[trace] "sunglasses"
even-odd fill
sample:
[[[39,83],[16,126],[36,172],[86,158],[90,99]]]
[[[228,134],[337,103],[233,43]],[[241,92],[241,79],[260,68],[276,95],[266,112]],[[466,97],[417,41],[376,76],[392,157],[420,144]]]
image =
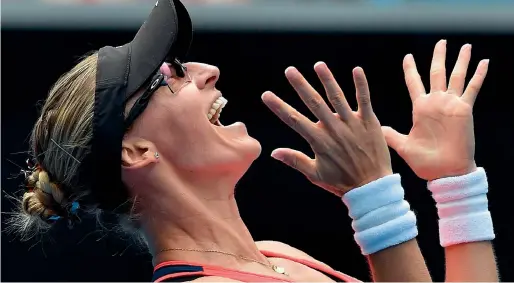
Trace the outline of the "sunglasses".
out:
[[[138,98],[130,110],[125,121],[125,130],[127,131],[146,108],[152,96],[159,87],[164,86],[168,87],[172,94],[175,94],[183,88],[187,83],[191,82],[191,79],[187,70],[187,69],[179,60],[175,59],[172,63],[166,63],[175,69],[176,75],[181,78],[186,78],[183,84],[178,88],[172,88],[167,82],[169,78],[163,74],[159,71],[153,76],[142,95]],[[131,98],[129,97],[127,100]]]

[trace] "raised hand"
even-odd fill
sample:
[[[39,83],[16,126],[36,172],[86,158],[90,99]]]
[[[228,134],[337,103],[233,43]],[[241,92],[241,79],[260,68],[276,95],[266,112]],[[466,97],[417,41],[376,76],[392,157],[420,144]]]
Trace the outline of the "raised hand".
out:
[[[364,72],[361,68],[354,68],[353,75],[358,104],[358,111],[354,112],[349,106],[341,89],[325,63],[317,63],[314,68],[325,89],[328,98],[337,113],[333,113],[322,97],[318,93],[295,68],[287,68],[286,76],[290,83],[313,114],[318,118],[320,122],[314,123],[271,92],[265,92],[262,97],[265,104],[284,122],[304,138],[310,145],[316,157],[312,159],[301,152],[286,148],[277,149],[273,151],[272,156],[304,174],[311,182],[337,195],[341,196],[350,190],[392,173],[389,151],[381,130],[379,122],[372,109],[368,85]]]
[[[430,93],[426,93],[412,55],[406,55],[403,64],[406,82],[413,105],[413,125],[409,135],[403,135],[389,127],[383,127],[383,132],[389,145],[402,157],[419,177],[428,180],[432,180],[444,177],[461,175],[469,173],[477,169],[474,159],[475,143],[474,136],[472,108],[487,73],[489,60],[484,60],[480,62],[474,75],[464,91],[466,73],[471,55],[471,45],[467,44],[462,47],[457,61],[452,73],[447,88],[445,63],[446,49],[446,40],[440,40],[435,47],[430,74]]]

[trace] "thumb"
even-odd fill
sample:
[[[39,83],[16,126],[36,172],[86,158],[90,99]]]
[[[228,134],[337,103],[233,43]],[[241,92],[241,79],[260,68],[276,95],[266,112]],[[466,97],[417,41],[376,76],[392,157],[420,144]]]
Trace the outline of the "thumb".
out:
[[[390,127],[386,126],[382,126],[381,129],[386,141],[388,145],[389,146],[395,150],[399,155],[401,150],[407,139],[407,135],[404,135],[397,132],[397,131]]]
[[[286,148],[278,148],[273,151],[270,156],[277,160],[278,160],[304,174],[307,178],[312,179],[316,174],[315,161],[303,153],[299,151]]]

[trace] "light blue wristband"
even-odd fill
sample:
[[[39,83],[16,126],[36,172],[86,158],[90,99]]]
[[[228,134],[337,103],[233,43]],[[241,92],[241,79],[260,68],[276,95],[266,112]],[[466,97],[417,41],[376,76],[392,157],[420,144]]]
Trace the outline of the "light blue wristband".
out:
[[[349,214],[353,221],[352,226],[355,232],[354,237],[357,243],[360,247],[363,255],[367,255],[372,254],[384,249],[397,245],[415,238],[418,234],[415,214],[410,210],[410,206],[408,202],[404,200],[404,191],[402,187],[400,175],[396,174],[384,177],[360,187],[356,188],[345,194],[342,198],[349,210]]]

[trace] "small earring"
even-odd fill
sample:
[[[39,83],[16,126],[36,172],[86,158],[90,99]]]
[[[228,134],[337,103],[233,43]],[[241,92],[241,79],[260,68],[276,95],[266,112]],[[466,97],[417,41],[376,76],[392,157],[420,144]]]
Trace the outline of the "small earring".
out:
[[[155,152],[154,155],[155,158],[158,159],[160,158],[158,157],[160,157],[158,152]]]

